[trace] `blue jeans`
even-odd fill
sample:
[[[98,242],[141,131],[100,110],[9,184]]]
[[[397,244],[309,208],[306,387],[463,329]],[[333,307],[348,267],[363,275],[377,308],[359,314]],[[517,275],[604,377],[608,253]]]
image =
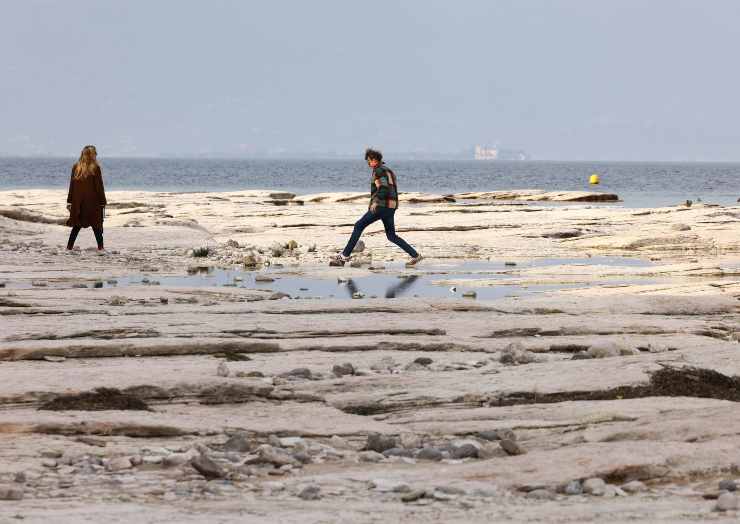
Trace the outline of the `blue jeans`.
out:
[[[360,238],[364,230],[371,224],[381,219],[384,226],[387,239],[397,245],[413,258],[418,256],[417,251],[395,233],[394,217],[396,209],[382,207],[378,207],[375,212],[369,211],[355,223],[353,232],[343,252],[344,257],[349,257]]]

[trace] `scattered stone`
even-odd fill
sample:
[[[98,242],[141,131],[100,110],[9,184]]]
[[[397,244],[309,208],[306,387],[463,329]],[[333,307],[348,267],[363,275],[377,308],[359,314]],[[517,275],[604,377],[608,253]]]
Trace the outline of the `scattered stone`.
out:
[[[249,452],[252,448],[252,444],[247,437],[246,433],[240,432],[232,435],[226,442],[223,447],[224,451],[244,453],[245,452]]]
[[[190,462],[192,466],[196,470],[207,479],[217,479],[226,477],[226,473],[222,467],[205,454],[201,454],[198,456],[193,458]]]
[[[279,467],[289,465],[296,466],[300,464],[291,454],[279,448],[268,445],[263,445],[258,448],[258,457],[252,461],[246,461],[249,463],[267,463]]]
[[[424,490],[416,490],[403,494],[401,497],[401,501],[407,503],[416,501],[425,497],[428,493]]]
[[[129,457],[115,457],[117,458],[110,459],[105,466],[105,470],[113,472],[121,471],[133,468],[133,465]]]
[[[376,463],[382,461],[385,457],[380,453],[375,451],[369,450],[370,451],[365,451],[358,453],[358,458],[361,462]]]
[[[299,452],[293,453],[293,458],[302,464],[308,464],[312,462],[312,458],[307,452],[301,451],[297,451]]]
[[[720,490],[724,490],[730,492],[736,492],[738,487],[736,481],[729,479],[725,479],[727,480],[721,480],[719,483],[719,488]]]
[[[399,446],[395,437],[387,436],[377,433],[370,433],[367,438],[367,442],[365,448],[367,450],[382,453],[387,450],[397,447]]]
[[[52,459],[43,459],[41,463],[43,467],[50,468],[56,468],[58,467],[58,463],[56,460]]]
[[[516,262],[508,261],[507,261],[503,264],[506,266],[512,267],[517,265]]]
[[[450,454],[453,459],[476,458],[478,457],[478,448],[472,444],[467,443],[452,449]]]
[[[527,453],[516,441],[507,439],[503,439],[499,443],[501,447],[507,454],[512,455],[521,455]]]
[[[24,499],[24,493],[23,489],[15,486],[4,485],[0,485],[0,500],[12,500],[16,501]]]
[[[730,511],[738,509],[739,506],[737,494],[728,492],[720,495],[717,501],[715,509],[718,511]]]
[[[499,360],[500,363],[509,365],[526,364],[540,361],[539,358],[532,352],[526,350],[521,342],[514,342],[507,345],[502,351]]]
[[[423,443],[422,437],[414,433],[410,432],[404,432],[399,435],[400,448],[401,447],[408,449],[417,449],[422,447]]]
[[[530,499],[539,500],[552,500],[556,498],[556,494],[551,491],[547,489],[536,489],[527,493],[526,498]]]
[[[423,366],[428,366],[432,364],[433,363],[433,359],[429,357],[418,357],[412,362],[414,363]]]
[[[690,226],[686,224],[673,224],[671,227],[672,230],[677,231],[685,231],[692,230]]]
[[[586,351],[581,351],[577,353],[576,353],[572,356],[571,360],[577,360],[592,359],[593,357]]]
[[[443,459],[443,453],[439,449],[432,447],[423,448],[417,453],[416,458],[420,460],[439,461]]]
[[[264,275],[260,274],[260,275],[255,276],[255,282],[261,282],[266,283],[273,282],[276,280],[275,279],[266,275]]]
[[[646,491],[647,487],[644,483],[638,480],[634,480],[621,485],[621,489],[627,493],[633,494]]]
[[[462,297],[465,298],[476,298],[477,296],[477,292],[473,291],[467,291],[462,293]]]
[[[364,242],[363,240],[359,240],[356,245],[352,251],[352,253],[360,253],[364,251],[366,247]]]
[[[279,376],[286,378],[293,378],[312,379],[312,372],[307,368],[297,368],[282,374]]]
[[[583,488],[581,482],[578,480],[573,480],[568,482],[563,489],[563,493],[567,495],[579,495],[583,493]]]
[[[413,457],[413,453],[411,450],[399,447],[396,447],[385,450],[382,454],[386,457],[391,457],[395,456],[404,457]]]
[[[309,485],[302,490],[298,495],[298,497],[304,500],[318,500],[321,498],[320,487],[317,485]]]
[[[45,449],[40,452],[40,456],[44,458],[49,458],[56,459],[60,458],[64,455],[63,451],[55,449]]]
[[[17,472],[14,476],[14,482],[23,484],[27,482],[27,477],[25,473],[26,472]]]
[[[334,375],[338,377],[354,375],[356,370],[352,363],[344,363],[342,364],[338,364],[332,367],[332,371]]]
[[[614,342],[597,342],[588,349],[587,354],[592,358],[609,358],[618,356],[621,354],[620,347]]]
[[[109,306],[121,306],[125,305],[128,301],[126,297],[114,295],[109,298],[107,302]]]
[[[606,490],[606,483],[600,478],[589,478],[583,482],[583,491],[584,493],[596,496],[603,496]]]
[[[382,372],[391,371],[399,365],[392,357],[384,357],[376,362],[370,365],[370,369],[374,371]]]
[[[217,368],[217,376],[222,377],[229,377],[230,373],[230,371],[226,362],[221,361],[223,362],[220,362]]]

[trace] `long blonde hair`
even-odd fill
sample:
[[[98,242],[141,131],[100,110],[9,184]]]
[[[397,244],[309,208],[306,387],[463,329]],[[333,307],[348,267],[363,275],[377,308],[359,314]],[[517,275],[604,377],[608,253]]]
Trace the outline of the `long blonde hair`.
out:
[[[74,172],[74,178],[78,180],[84,179],[96,173],[100,169],[97,159],[97,152],[95,146],[91,145],[86,145],[82,150],[78,161],[74,166],[73,170]]]

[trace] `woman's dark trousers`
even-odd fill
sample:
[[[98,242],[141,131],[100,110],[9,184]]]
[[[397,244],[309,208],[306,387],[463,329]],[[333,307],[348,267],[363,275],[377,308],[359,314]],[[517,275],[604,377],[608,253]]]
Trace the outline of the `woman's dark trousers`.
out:
[[[81,228],[77,226],[73,226],[71,230],[67,246],[67,249],[72,249],[79,233]],[[103,249],[104,245],[103,238],[103,230],[101,227],[100,229],[93,227],[93,231],[96,239],[98,249]]]
[[[382,207],[378,207],[375,212],[369,211],[361,218],[356,222],[353,232],[347,245],[343,251],[344,256],[349,257],[360,238],[364,230],[371,224],[381,219],[384,226],[387,239],[395,244],[405,251],[408,255],[415,258],[419,255],[414,248],[396,234],[395,230],[394,217],[396,209]]]

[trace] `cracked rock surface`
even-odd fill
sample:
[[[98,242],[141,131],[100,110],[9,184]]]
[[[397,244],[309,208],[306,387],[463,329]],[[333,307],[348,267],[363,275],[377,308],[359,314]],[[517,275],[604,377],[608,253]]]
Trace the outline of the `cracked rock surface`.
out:
[[[589,195],[530,191],[443,195],[405,194],[397,219],[402,234],[427,257],[417,269],[397,268],[404,259],[376,225],[368,229],[359,267],[328,268],[327,261],[342,245],[363,208],[365,195],[327,194],[302,196],[266,191],[182,194],[110,191],[104,257],[86,249],[94,244],[82,231],[79,252],[65,253],[64,192],[36,190],[0,193],[0,522],[93,523],[101,514],[116,522],[573,522],[735,522],[740,518],[736,492],[740,477],[740,207],[686,206],[635,210],[583,202]],[[374,274],[402,276],[425,273],[424,264],[450,264],[429,277],[444,286],[500,287],[502,274],[511,288],[543,287],[536,293],[515,292],[496,300],[419,297],[292,299],[269,287],[275,282],[209,287],[166,284],[168,275],[197,275],[211,267],[252,271],[269,264],[279,278],[357,278]],[[502,266],[472,282],[454,268],[461,260],[482,261],[499,260]],[[628,257],[634,265],[582,264],[583,258]],[[193,249],[208,247],[205,257],[193,257]],[[134,275],[140,284],[116,286]],[[558,264],[538,265],[540,259],[558,259]]]

